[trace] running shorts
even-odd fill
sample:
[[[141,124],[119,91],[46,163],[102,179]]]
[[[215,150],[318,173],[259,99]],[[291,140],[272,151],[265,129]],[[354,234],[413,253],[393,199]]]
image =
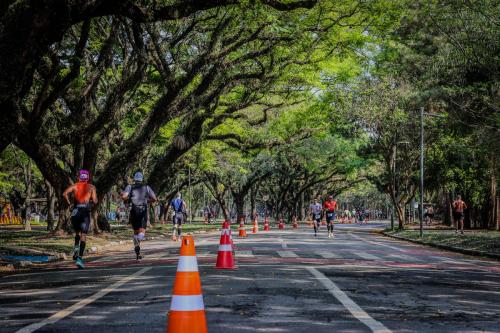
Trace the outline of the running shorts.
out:
[[[317,214],[313,214],[313,218],[316,222],[320,222],[321,220],[321,214],[319,213]]]
[[[90,208],[87,206],[76,206],[73,210],[71,216],[71,221],[73,228],[76,232],[81,232],[87,234],[89,230],[90,224]]]
[[[464,213],[462,212],[454,212],[453,215],[455,220],[460,220],[464,219]]]
[[[173,223],[176,224],[181,225],[184,221],[185,217],[183,212],[175,212],[173,218]]]
[[[140,228],[146,229],[147,225],[147,206],[137,206],[133,205],[130,214],[129,220],[131,224],[133,229],[135,230],[142,229]]]
[[[334,212],[327,212],[326,215],[326,219],[328,223],[332,222],[335,218],[336,213]]]

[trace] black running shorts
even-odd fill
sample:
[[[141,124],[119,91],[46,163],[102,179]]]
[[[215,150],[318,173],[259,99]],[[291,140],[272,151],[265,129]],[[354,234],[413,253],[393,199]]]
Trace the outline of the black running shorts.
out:
[[[71,220],[72,226],[76,233],[77,232],[88,233],[90,225],[90,211],[89,207],[77,207],[73,209],[71,216]]]
[[[130,214],[129,220],[132,227],[135,230],[142,229],[140,228],[146,229],[147,225],[147,206],[137,206],[133,205]]]

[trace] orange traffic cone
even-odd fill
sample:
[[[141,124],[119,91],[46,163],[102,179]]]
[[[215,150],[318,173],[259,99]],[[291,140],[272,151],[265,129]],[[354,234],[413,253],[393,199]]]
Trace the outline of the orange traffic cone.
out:
[[[236,269],[234,262],[233,251],[230,239],[228,235],[222,235],[220,241],[216,266],[217,269]]]
[[[281,229],[285,229],[285,224],[283,220],[284,219],[280,219],[279,221],[278,228]]]
[[[255,234],[258,232],[258,224],[257,217],[254,221],[254,223],[252,233]]]
[[[230,222],[225,220],[222,226],[221,237],[224,235],[228,235],[230,239],[230,241],[232,248],[232,249],[234,252],[235,248],[233,240],[230,226]]]
[[[243,219],[241,219],[240,224],[239,231],[239,235],[237,236],[242,237],[247,237],[247,234]]]
[[[265,218],[264,223],[264,229],[262,230],[266,231],[270,231],[270,229],[269,222],[267,218]]]
[[[322,226],[325,226],[326,224],[326,220],[322,220],[321,223]]]
[[[193,236],[184,236],[182,239],[180,254],[174,286],[170,310],[168,314],[168,319],[166,333],[190,332],[197,333],[208,333],[201,285],[198,268]]]

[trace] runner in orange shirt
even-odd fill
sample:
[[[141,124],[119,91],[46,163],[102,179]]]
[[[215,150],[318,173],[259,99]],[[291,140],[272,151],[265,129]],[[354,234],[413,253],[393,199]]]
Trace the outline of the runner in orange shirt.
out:
[[[333,222],[335,218],[337,203],[333,198],[333,196],[329,195],[328,200],[323,203],[323,210],[324,210],[327,222],[328,236],[329,238],[334,237],[333,232],[334,225]]]
[[[73,194],[74,202],[71,218],[71,222],[74,230],[75,230],[75,236],[73,260],[75,260],[78,268],[83,269],[84,265],[82,258],[85,250],[86,242],[86,236],[89,230],[90,224],[90,214],[91,212],[90,201],[92,201],[94,205],[98,203],[95,186],[89,184],[90,176],[89,170],[79,170],[79,181],[76,183],[70,186],[63,192],[63,196],[69,205],[71,205],[69,194]]]

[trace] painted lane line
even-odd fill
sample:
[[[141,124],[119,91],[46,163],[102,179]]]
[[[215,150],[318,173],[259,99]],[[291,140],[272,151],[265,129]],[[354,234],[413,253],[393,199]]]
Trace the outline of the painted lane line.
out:
[[[355,254],[363,259],[372,260],[382,260],[382,259],[374,255],[364,252],[356,252]]]
[[[304,267],[309,271],[339,302],[343,304],[346,309],[357,319],[370,328],[372,332],[379,333],[392,333],[392,331],[379,322],[374,319],[352,300],[332,281],[317,269],[312,267]]]
[[[117,282],[103,289],[92,295],[87,298],[83,299],[69,307],[54,314],[48,318],[40,322],[31,324],[15,332],[17,333],[30,333],[35,331],[47,325],[53,324],[62,319],[70,315],[76,311],[97,300],[101,298],[111,292],[115,290],[124,284],[143,274],[153,268],[151,267],[146,267],[130,275],[123,278]]]
[[[284,258],[298,258],[298,255],[292,251],[277,251],[278,255]]]
[[[408,251],[397,247],[391,246],[386,244],[380,243],[376,241],[367,240],[362,237],[359,236],[352,233],[350,233],[348,234],[355,238],[367,243],[378,246],[382,246],[396,250],[402,252],[408,252]]]
[[[422,260],[408,255],[402,254],[390,254],[392,255],[388,255],[392,258],[400,258],[410,262],[421,262]]]
[[[252,251],[235,251],[235,255],[238,256],[250,257],[254,257],[254,255]]]
[[[329,259],[337,259],[342,257],[340,255],[331,252],[325,251],[315,251],[314,253],[322,257],[322,258]]]
[[[285,249],[287,248],[287,244],[285,242],[282,238],[279,238],[279,240],[281,243],[282,248]]]

